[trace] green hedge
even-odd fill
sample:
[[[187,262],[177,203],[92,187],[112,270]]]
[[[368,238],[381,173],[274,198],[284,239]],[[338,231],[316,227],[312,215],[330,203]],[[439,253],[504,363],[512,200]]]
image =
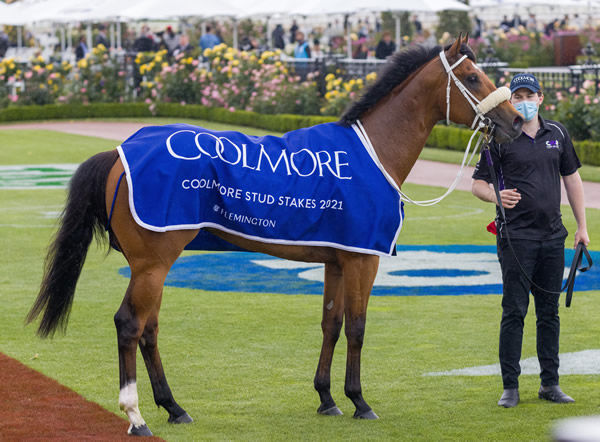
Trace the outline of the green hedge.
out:
[[[183,105],[172,103],[158,104],[153,113],[147,104],[141,103],[94,103],[89,105],[77,105],[11,106],[0,110],[0,122],[61,119],[96,118],[109,117],[113,118],[132,117],[171,117],[190,118],[260,128],[277,132],[285,132],[322,123],[335,121],[338,119],[331,117],[295,115],[268,115],[245,111],[238,111],[232,112],[222,108],[211,108],[198,105]]]
[[[95,103],[88,105],[78,105],[10,106],[0,110],[0,122],[58,119],[144,117],[156,116],[161,117],[190,118],[259,128],[276,132],[285,132],[322,123],[336,121],[335,117],[292,115],[288,114],[270,115],[246,111],[229,111],[223,108],[212,108],[199,105],[183,105],[172,103],[163,103],[156,106],[153,113],[147,104],[141,103]],[[436,125],[428,138],[426,146],[438,148],[463,151],[466,147],[472,132],[471,130],[452,126]],[[574,145],[580,160],[586,164],[600,166],[600,142],[588,141],[575,141]]]

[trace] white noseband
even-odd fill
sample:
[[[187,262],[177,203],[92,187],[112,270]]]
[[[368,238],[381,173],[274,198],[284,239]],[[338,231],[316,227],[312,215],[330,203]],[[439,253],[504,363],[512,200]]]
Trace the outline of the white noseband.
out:
[[[446,118],[447,124],[449,124],[450,104],[450,96],[451,78],[459,90],[473,109],[476,115],[471,126],[472,130],[480,119],[483,121],[485,114],[493,109],[503,102],[509,100],[511,96],[510,88],[504,86],[497,89],[491,93],[481,101],[476,98],[463,84],[456,76],[452,70],[468,57],[464,54],[457,62],[450,66],[443,50],[442,50],[439,55],[443,65],[448,75],[448,80],[446,92]]]

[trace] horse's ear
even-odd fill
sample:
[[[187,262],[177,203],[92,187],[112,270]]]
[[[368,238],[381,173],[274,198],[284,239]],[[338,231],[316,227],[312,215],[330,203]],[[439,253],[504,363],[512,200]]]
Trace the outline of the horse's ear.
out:
[[[460,53],[460,49],[462,45],[462,33],[460,33],[458,37],[452,45],[449,50],[449,53],[451,57],[458,56]]]
[[[469,38],[469,34],[468,31],[465,35],[463,42],[464,44],[468,45]]]

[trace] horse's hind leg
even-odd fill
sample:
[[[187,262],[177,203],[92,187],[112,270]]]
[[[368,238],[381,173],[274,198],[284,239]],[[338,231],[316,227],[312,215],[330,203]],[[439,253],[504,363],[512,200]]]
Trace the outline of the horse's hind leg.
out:
[[[173,423],[190,423],[194,420],[175,402],[164,373],[157,345],[158,329],[158,315],[153,315],[146,320],[146,325],[139,342],[139,346],[150,378],[155,402],[158,406],[162,406],[169,414],[168,422]]]
[[[323,309],[323,315],[321,324],[323,335],[323,342],[319,361],[314,380],[314,386],[320,397],[321,403],[317,411],[321,414],[326,415],[341,415],[342,413],[336,404],[330,393],[330,370],[335,346],[338,340],[343,321],[344,307],[342,273],[340,268],[337,264],[329,263],[325,265]]]

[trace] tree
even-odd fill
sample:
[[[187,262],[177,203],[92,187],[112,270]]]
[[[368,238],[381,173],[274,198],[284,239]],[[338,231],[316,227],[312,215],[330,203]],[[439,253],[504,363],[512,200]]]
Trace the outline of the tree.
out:
[[[442,37],[445,32],[448,32],[452,38],[457,37],[462,31],[463,35],[471,32],[472,24],[467,11],[442,11],[438,12],[439,22],[436,31],[436,36],[438,40]],[[463,2],[468,4],[468,0]]]

